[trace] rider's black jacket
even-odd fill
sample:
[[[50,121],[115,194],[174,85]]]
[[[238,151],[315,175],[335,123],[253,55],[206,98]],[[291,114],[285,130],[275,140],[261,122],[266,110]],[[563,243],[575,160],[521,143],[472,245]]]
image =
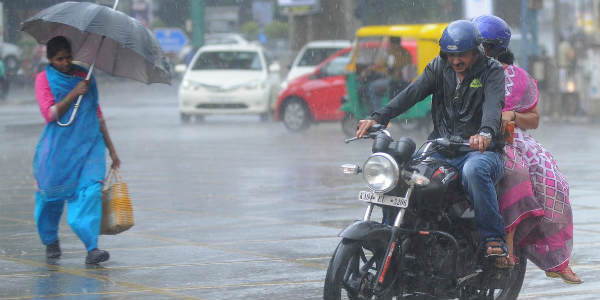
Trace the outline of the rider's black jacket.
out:
[[[447,60],[439,56],[433,59],[426,67],[422,74],[405,89],[393,98],[386,106],[372,114],[370,118],[381,124],[386,124],[394,117],[406,111],[415,104],[432,94],[432,116],[435,127],[429,137],[431,139],[441,137],[460,137],[467,140],[471,136],[480,132],[484,131],[492,134],[495,146],[492,150],[500,151],[504,145],[504,140],[500,132],[502,110],[504,106],[505,90],[505,81],[503,69],[500,63],[478,51],[476,60],[462,82],[458,86],[457,75]]]

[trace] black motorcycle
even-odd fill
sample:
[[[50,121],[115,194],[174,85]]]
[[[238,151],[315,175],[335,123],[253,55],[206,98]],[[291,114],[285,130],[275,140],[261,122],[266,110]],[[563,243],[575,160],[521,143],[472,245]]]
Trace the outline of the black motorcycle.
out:
[[[361,167],[349,163],[342,166],[345,174],[362,174],[371,191],[359,191],[358,199],[368,203],[363,220],[354,222],[339,234],[342,238],[329,263],[324,286],[324,299],[425,299],[517,299],[522,285],[526,269],[526,257],[515,244],[514,254],[518,260],[517,266],[508,270],[496,268],[494,257],[484,257],[484,247],[481,243],[470,201],[462,189],[458,170],[431,155],[436,152],[458,152],[473,151],[466,142],[453,139],[427,140],[415,155],[416,144],[410,139],[404,138],[394,141],[388,131],[376,124],[363,138],[373,138],[372,154]],[[381,222],[371,220],[375,207],[381,207]]]

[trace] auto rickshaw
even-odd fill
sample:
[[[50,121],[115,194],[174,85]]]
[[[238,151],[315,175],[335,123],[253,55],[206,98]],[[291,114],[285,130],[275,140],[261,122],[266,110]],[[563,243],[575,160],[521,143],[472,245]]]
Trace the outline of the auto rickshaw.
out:
[[[386,67],[390,68],[390,47],[391,41],[398,41],[399,37],[401,47],[405,49],[404,54],[408,52],[411,56],[406,65],[401,67],[401,79],[391,80],[387,90],[381,96],[381,106],[386,105],[390,98],[397,94],[422,73],[427,64],[438,55],[440,50],[438,42],[447,24],[414,24],[410,25],[368,26],[360,28],[356,34],[356,40],[353,46],[352,58],[346,68],[347,73],[346,80],[347,95],[343,100],[340,110],[344,111],[345,115],[342,121],[342,128],[345,134],[349,136],[354,135],[358,120],[363,119],[369,115],[373,109],[369,103],[367,92],[370,84],[382,76],[381,71],[377,74],[368,74],[374,72],[367,72],[371,67],[387,59]],[[432,127],[431,114],[431,95],[423,101],[419,102],[405,113],[400,115],[393,120],[406,130],[414,130],[418,128],[423,128],[430,131]],[[394,68],[400,67],[392,64]]]

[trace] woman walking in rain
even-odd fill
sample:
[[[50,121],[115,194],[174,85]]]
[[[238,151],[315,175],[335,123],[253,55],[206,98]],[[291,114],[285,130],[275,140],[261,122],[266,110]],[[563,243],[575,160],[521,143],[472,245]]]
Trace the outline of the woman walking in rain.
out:
[[[109,252],[98,249],[97,244],[102,214],[102,189],[106,168],[106,147],[112,159],[112,168],[119,168],[120,161],[111,140],[98,103],[98,90],[94,79],[84,80],[87,73],[85,69],[72,63],[73,58],[70,43],[64,36],[57,36],[47,42],[47,56],[50,62],[46,69],[37,76],[35,84],[35,91],[40,110],[46,124],[38,143],[33,162],[34,174],[37,186],[35,216],[38,233],[42,242],[46,247],[46,258],[57,258],[61,256],[58,234],[58,228],[65,201],[68,203],[68,224],[83,243],[87,251],[85,263],[95,264],[109,260]],[[66,122],[73,110],[73,103],[80,95],[84,95],[75,119],[71,125],[64,127],[58,125],[56,121]]]
[[[473,20],[480,30],[486,55],[494,57],[503,64],[505,72],[505,105],[502,115],[503,129],[508,124],[514,124],[514,144],[505,146],[505,173],[499,197],[500,211],[505,221],[507,233],[506,241],[511,254],[503,263],[505,267],[510,267],[517,263],[512,255],[515,244],[522,248],[532,262],[545,271],[547,276],[553,278],[561,278],[565,283],[578,284],[584,282],[568,267],[572,249],[573,229],[573,219],[569,196],[569,186],[552,155],[525,130],[537,128],[539,120],[537,105],[539,98],[537,83],[526,71],[514,65],[514,56],[508,48],[511,35],[510,26],[499,17],[486,15],[478,17]]]

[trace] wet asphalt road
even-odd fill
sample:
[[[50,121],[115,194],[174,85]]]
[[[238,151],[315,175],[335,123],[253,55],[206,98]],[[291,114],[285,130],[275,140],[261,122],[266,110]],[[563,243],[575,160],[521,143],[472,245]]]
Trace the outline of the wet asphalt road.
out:
[[[111,259],[100,267],[85,267],[85,250],[63,219],[60,233],[63,255],[57,262],[47,263],[33,220],[34,194],[31,164],[34,148],[43,125],[31,92],[26,89],[14,89],[8,101],[0,104],[0,231],[0,299],[320,299],[328,259],[339,240],[337,233],[353,220],[361,218],[365,206],[356,199],[357,190],[365,188],[360,177],[343,177],[338,166],[344,162],[362,163],[369,153],[370,143],[365,141],[345,146],[339,123],[320,124],[301,134],[289,134],[281,123],[261,122],[254,116],[209,117],[203,124],[180,125],[177,109],[176,86],[146,85],[107,79],[100,82],[101,103],[112,138],[122,161],[122,174],[128,184],[134,204],[136,224],[131,230],[116,236],[100,236],[100,247],[110,251]],[[567,285],[558,280],[545,278],[544,273],[531,264],[519,299],[600,299],[600,260],[596,249],[600,246],[599,195],[599,124],[546,121],[535,134],[554,154],[570,183],[575,222],[575,237],[572,265],[586,282],[577,286]],[[423,140],[423,135],[413,134],[417,140]]]

